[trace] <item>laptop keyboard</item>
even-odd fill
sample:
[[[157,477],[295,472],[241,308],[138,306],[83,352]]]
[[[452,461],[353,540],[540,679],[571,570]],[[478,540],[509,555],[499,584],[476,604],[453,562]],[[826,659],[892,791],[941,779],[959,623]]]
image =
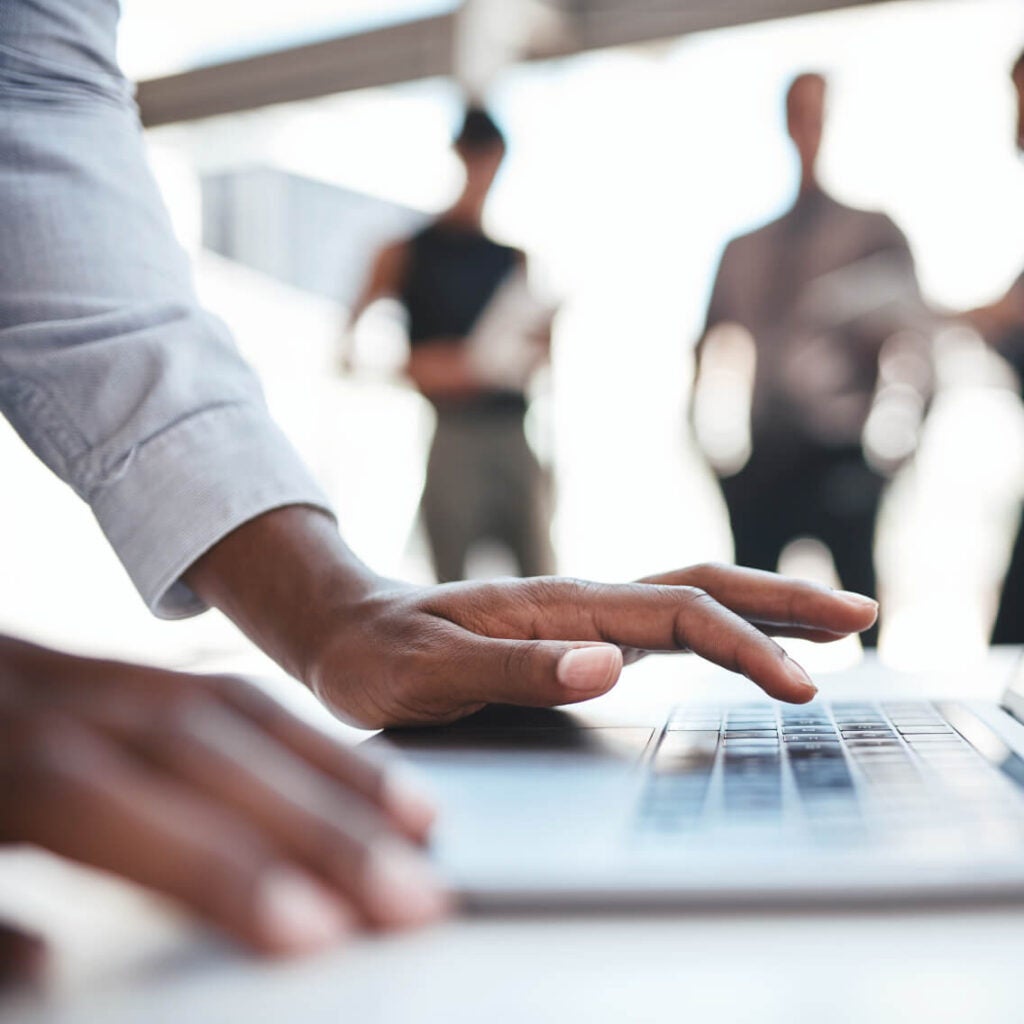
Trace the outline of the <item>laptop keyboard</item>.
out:
[[[653,838],[744,828],[798,828],[825,841],[848,841],[853,833],[943,827],[968,820],[976,824],[987,816],[1006,821],[1009,814],[1024,812],[1021,790],[962,737],[937,706],[926,702],[820,702],[798,707],[762,703],[726,706],[692,705],[679,707],[671,714],[653,755],[641,805],[640,830]]]

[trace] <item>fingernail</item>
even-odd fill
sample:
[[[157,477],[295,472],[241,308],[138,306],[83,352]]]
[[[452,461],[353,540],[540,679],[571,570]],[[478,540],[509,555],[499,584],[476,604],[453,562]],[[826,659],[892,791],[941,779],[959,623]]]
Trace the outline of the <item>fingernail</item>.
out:
[[[787,655],[786,658],[787,666],[791,677],[796,684],[802,689],[808,692],[808,700],[818,693],[818,689],[802,666]]]
[[[414,775],[406,769],[401,767],[391,770],[385,779],[383,797],[384,803],[395,817],[420,834],[426,834],[436,817],[436,803],[426,789]]]
[[[563,655],[558,664],[557,673],[558,681],[568,689],[584,692],[602,692],[608,689],[618,677],[623,667],[622,654],[618,649],[610,646],[594,646],[573,649]]]
[[[260,930],[269,943],[280,950],[301,952],[321,949],[334,944],[352,929],[352,919],[339,906],[332,894],[324,887],[291,868],[281,867],[271,871],[260,882],[256,898],[257,917]]]
[[[383,924],[418,924],[434,920],[442,916],[448,908],[448,900],[437,878],[422,859],[396,844],[381,845],[371,854],[367,883],[368,896]]]
[[[836,596],[848,602],[861,607],[874,609],[878,607],[878,602],[871,598],[857,593],[843,590],[834,591]]]

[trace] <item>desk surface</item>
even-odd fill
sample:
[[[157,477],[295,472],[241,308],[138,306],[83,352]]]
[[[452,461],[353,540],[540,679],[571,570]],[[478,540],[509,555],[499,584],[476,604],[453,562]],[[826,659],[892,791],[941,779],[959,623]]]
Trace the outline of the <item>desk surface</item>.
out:
[[[393,938],[368,938],[315,960],[269,965],[246,957],[130,889],[34,853],[14,852],[0,859],[0,909],[34,922],[52,937],[56,953],[54,980],[46,992],[0,1002],[0,1023],[145,1024],[217,1021],[385,1024],[392,1022],[632,1022],[716,1019],[741,1022],[1018,1021],[1024,1018],[1024,905],[901,909],[640,913],[464,918],[423,933]],[[900,677],[871,663],[820,679],[824,696],[870,693],[996,697],[1015,655],[1003,650],[977,671]],[[745,684],[718,675],[689,660],[654,659],[632,670],[627,682],[598,703],[611,720],[679,692],[683,678],[686,693],[748,694]]]

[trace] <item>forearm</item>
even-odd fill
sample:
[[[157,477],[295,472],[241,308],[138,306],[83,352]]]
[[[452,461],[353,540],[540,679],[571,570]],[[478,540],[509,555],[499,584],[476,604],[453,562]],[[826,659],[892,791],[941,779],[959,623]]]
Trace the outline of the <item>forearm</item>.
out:
[[[976,308],[962,314],[962,318],[973,327],[990,343],[997,344],[1012,330],[1024,324],[1024,284],[1017,283],[999,300],[987,306]]]
[[[147,605],[160,616],[176,618],[202,611],[204,606],[180,580],[185,569],[238,525],[275,508],[302,503],[325,506],[327,499],[268,414],[258,379],[239,357],[225,326],[198,306],[186,257],[178,245],[148,167],[141,133],[127,85],[100,56],[113,60],[115,3],[65,4],[68,31],[78,24],[77,42],[61,58],[74,63],[55,72],[46,5],[17,4],[39,24],[17,41],[28,78],[24,86],[12,85],[0,67],[0,222],[4,224],[0,285],[0,410],[38,456],[88,503]]]
[[[204,602],[221,610],[265,652],[297,679],[310,683],[314,659],[349,608],[383,582],[354,555],[341,538],[333,521],[324,512],[309,507],[291,506],[260,515],[231,532],[194,563],[185,576],[186,582]]]
[[[476,393],[480,390],[481,384],[460,342],[433,342],[414,349],[410,356],[406,371],[409,377],[422,393],[431,397],[459,397]]]

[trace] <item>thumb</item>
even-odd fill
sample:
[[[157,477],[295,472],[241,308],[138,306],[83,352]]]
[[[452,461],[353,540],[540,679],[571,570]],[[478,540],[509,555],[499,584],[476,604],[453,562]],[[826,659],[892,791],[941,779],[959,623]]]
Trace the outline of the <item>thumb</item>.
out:
[[[41,980],[46,966],[46,947],[44,941],[37,935],[19,929],[4,922],[0,922],[0,988],[21,984],[35,983]]]
[[[458,659],[459,679],[451,681],[469,701],[539,707],[555,706],[583,701],[604,694],[616,684],[623,667],[623,654],[617,646],[602,643],[531,640],[523,641],[477,638],[472,644],[467,657]]]

